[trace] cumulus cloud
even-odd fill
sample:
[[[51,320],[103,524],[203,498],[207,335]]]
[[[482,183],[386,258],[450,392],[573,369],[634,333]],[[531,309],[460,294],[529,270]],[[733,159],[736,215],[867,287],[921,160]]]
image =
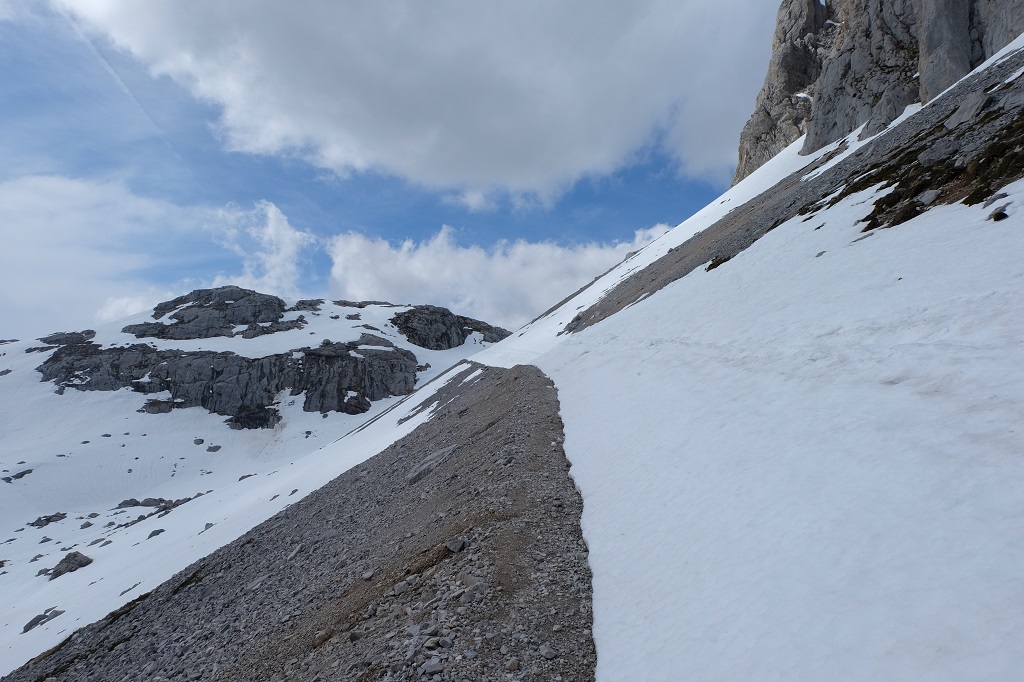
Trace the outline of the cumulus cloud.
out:
[[[295,4],[266,0],[150,0],[99,0],[87,3],[51,0],[87,27],[148,63],[153,74],[170,76],[198,97],[221,106],[219,125],[228,148],[263,154],[294,154],[341,174],[370,171],[396,175],[424,186],[455,194],[469,209],[484,210],[494,192],[532,195],[547,204],[580,178],[611,173],[653,148],[671,154],[688,175],[725,180],[735,162],[736,141],[764,73],[754,66],[768,61],[775,6],[759,0],[640,0],[596,6],[586,0],[477,2],[398,0],[386,3],[324,0]]]
[[[310,233],[293,228],[286,217],[275,204],[264,200],[257,203],[252,210],[244,211],[234,207],[219,211],[219,229],[222,233],[222,243],[242,259],[243,272],[239,275],[218,275],[214,281],[213,286],[232,284],[282,296],[297,296],[301,293],[299,283],[302,260],[308,248],[317,244],[317,238]]]
[[[96,322],[98,309],[130,313],[164,291],[150,283],[142,273],[176,263],[176,249],[187,236],[200,233],[212,217],[207,209],[178,206],[167,202],[139,197],[118,181],[88,181],[56,176],[28,176],[0,183],[0,223],[5,244],[0,253],[0,335],[20,335],[51,332],[54,325],[87,326]],[[124,298],[127,290],[131,296],[116,304],[115,299]]]
[[[453,227],[445,226],[429,239],[419,242],[408,240],[398,243],[354,233],[339,235],[330,240],[328,250],[333,260],[330,282],[332,295],[350,300],[383,299],[398,303],[429,303],[448,307],[459,313],[513,329],[519,327],[621,260],[630,252],[642,248],[669,229],[664,224],[636,231],[632,242],[590,243],[565,246],[550,242],[501,242],[490,248],[458,245]]]
[[[120,181],[75,179],[58,176],[28,176],[0,183],[0,232],[4,238],[0,256],[0,338],[37,336],[61,328],[83,328],[151,309],[155,304],[196,288],[232,283],[286,296],[298,296],[304,259],[316,241],[310,234],[293,228],[277,206],[263,200],[250,209],[186,206],[140,196]]]

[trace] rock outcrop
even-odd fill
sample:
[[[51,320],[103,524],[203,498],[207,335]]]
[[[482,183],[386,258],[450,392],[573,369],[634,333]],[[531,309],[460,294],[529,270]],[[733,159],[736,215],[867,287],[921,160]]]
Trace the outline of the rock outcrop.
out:
[[[37,368],[44,381],[56,382],[58,394],[68,389],[109,391],[129,388],[143,394],[170,393],[147,401],[140,411],[163,414],[174,409],[199,406],[226,417],[233,428],[264,428],[274,426],[281,418],[274,406],[282,391],[304,396],[304,412],[361,414],[370,409],[372,401],[413,392],[420,367],[414,354],[375,334],[363,333],[357,341],[338,343],[325,340],[316,348],[305,347],[253,359],[230,352],[175,350],[142,343],[104,348],[94,341],[94,330],[59,332],[39,339],[45,346],[27,349],[27,352],[54,352]],[[300,300],[290,309],[280,298],[233,286],[197,290],[154,307],[154,321],[125,326],[122,331],[143,338],[174,340],[238,337],[245,339],[304,327],[307,322],[303,315],[283,320],[286,313],[304,312],[320,314],[323,299]],[[415,345],[434,350],[461,347],[472,333],[479,332],[488,343],[508,337],[508,331],[436,306],[418,306],[396,315],[391,321]],[[335,303],[362,309],[371,305],[392,306],[388,303],[339,301]]]
[[[485,342],[497,342],[509,336],[510,332],[502,328],[493,326],[481,321],[455,314],[445,308],[429,305],[421,305],[396,315],[390,320],[409,341],[418,346],[432,350],[444,350],[461,346],[473,331],[481,333]]]
[[[53,580],[67,573],[74,572],[91,564],[94,561],[89,557],[77,551],[71,551],[53,568],[45,574],[49,576],[49,580]]]
[[[783,148],[806,133],[811,115],[811,96],[806,92],[821,74],[821,60],[818,54],[820,35],[825,25],[827,15],[825,7],[817,0],[797,0],[783,3],[779,11],[770,64],[764,84],[756,100],[754,112],[741,134],[738,165],[735,177],[737,181],[765,163]]]
[[[577,313],[565,331],[580,332],[701,267],[707,270],[722,266],[769,232],[798,215],[810,223],[823,207],[832,206],[853,194],[879,185],[890,190],[873,204],[862,221],[864,233],[905,223],[934,205],[962,203],[971,206],[981,204],[991,210],[990,219],[997,222],[1008,217],[1000,188],[1024,177],[1024,78],[1013,77],[1024,68],[1024,50],[992,67],[963,80],[942,97],[882,137],[869,141],[836,165],[815,175],[812,171],[829,161],[828,156],[788,177],[671,250],[647,268],[638,270],[604,293],[595,304]]]
[[[227,352],[159,350],[144,344],[106,348],[90,342],[62,345],[37,369],[46,381],[56,382],[59,393],[67,389],[111,391],[128,387],[142,394],[169,392],[169,398],[151,401],[143,410],[151,412],[165,412],[175,408],[201,406],[214,413],[230,417],[229,424],[241,428],[272,427],[279,418],[273,406],[283,390],[295,395],[305,394],[303,409],[308,412],[343,412],[355,415],[369,410],[371,401],[412,392],[415,384],[417,360],[411,352],[394,346],[390,341],[365,333],[358,341],[343,343],[323,342],[318,348],[303,348],[287,353],[252,359]]]
[[[753,114],[741,134],[738,165],[733,182],[738,182],[805,133],[804,153],[812,152],[864,126],[862,137],[876,134],[899,116],[910,103],[930,101],[1024,31],[1024,0],[892,0],[882,3],[865,0],[840,0],[823,4],[817,0],[784,0],[779,12],[772,59]]]
[[[287,309],[284,301],[277,297],[234,286],[227,286],[214,289],[196,290],[185,295],[157,305],[154,309],[153,319],[159,320],[166,315],[172,323],[152,322],[128,325],[122,331],[140,338],[153,338],[178,340],[241,336],[245,338],[302,327],[305,323],[301,316],[296,320],[280,321]],[[236,328],[244,324],[247,329],[236,332]],[[315,309],[306,304],[301,310]],[[301,301],[300,304],[316,303],[316,301]]]

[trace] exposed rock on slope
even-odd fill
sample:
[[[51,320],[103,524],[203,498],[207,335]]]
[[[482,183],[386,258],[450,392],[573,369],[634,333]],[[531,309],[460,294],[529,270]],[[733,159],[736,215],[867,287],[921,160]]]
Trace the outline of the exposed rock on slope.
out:
[[[69,344],[58,349],[37,369],[46,381],[54,381],[62,392],[66,388],[109,391],[128,387],[145,395],[170,391],[170,398],[150,401],[144,409],[151,412],[165,412],[175,408],[202,406],[211,412],[231,417],[231,424],[243,428],[273,427],[279,417],[272,407],[281,391],[289,390],[292,395],[305,394],[303,409],[308,412],[343,412],[357,415],[368,410],[371,402],[390,396],[411,394],[415,384],[417,361],[412,353],[374,335],[364,334],[358,341],[345,343],[323,342],[318,348],[301,348],[294,352],[253,359],[226,352],[159,350],[143,344],[105,349],[91,342]]]
[[[61,394],[67,389],[110,391],[126,388],[148,395],[169,392],[169,396],[149,400],[142,411],[160,413],[199,405],[214,413],[230,417],[229,423],[236,428],[273,427],[281,418],[274,406],[282,391],[304,396],[303,411],[360,414],[367,411],[375,400],[412,393],[420,366],[414,353],[378,335],[363,333],[357,341],[343,342],[322,341],[318,347],[305,346],[254,359],[230,352],[186,351],[150,344],[104,347],[93,341],[96,332],[55,333],[39,340],[48,345],[30,350],[40,352],[57,349],[37,368],[45,381],[55,381]],[[237,287],[199,290],[155,306],[153,318],[170,318],[170,325],[160,321],[129,325],[122,330],[139,338],[175,340],[239,337],[245,339],[302,328],[308,323],[303,315],[284,320],[285,313],[304,312],[319,316],[323,300],[301,300],[289,309],[282,299]],[[504,339],[510,332],[435,306],[418,306],[396,314],[391,322],[414,344],[434,351],[462,346],[473,332],[481,333],[486,343]],[[339,301],[335,304],[364,309],[370,305],[390,307],[388,303]],[[362,325],[382,334],[376,327]]]
[[[650,266],[619,283],[596,304],[578,313],[566,329],[579,332],[700,267],[712,269],[723,265],[768,232],[798,214],[809,223],[820,209],[834,204],[853,193],[877,185],[894,189],[876,203],[864,220],[864,231],[896,226],[920,214],[930,205],[962,202],[970,205],[992,202],[993,220],[998,219],[997,189],[1024,176],[1024,82],[1010,77],[1024,67],[1024,51],[965,81],[881,139],[868,143],[837,165],[813,178],[803,179],[814,167],[806,168],[785,179],[676,248]]]
[[[396,315],[391,321],[412,344],[432,350],[443,350],[457,347],[463,344],[472,332],[482,333],[484,342],[497,342],[509,336],[510,332],[502,328],[493,326],[475,319],[455,315],[445,308],[429,305],[421,305]]]
[[[235,326],[246,325],[247,329],[237,334],[248,338],[275,331],[283,331],[303,326],[303,318],[283,323],[278,321],[284,316],[286,305],[280,298],[233,286],[227,286],[214,289],[198,290],[155,306],[153,317],[158,320],[169,314],[170,324],[158,322],[129,325],[122,330],[139,338],[155,338],[180,340],[208,338],[220,336],[231,337],[236,335]]]
[[[579,524],[582,503],[567,471],[555,388],[536,368],[486,369],[477,381],[463,382],[477,367],[469,366],[440,395],[433,417],[402,440],[141,597],[82,630],[5,678],[15,682],[50,678],[84,680],[364,680],[391,679],[504,680],[510,671],[516,679],[592,680],[595,654],[591,631],[591,578]],[[423,463],[433,458],[431,468],[417,477]]]
[[[805,133],[804,153],[814,151],[865,125],[864,135],[875,134],[900,115],[907,105],[918,101],[928,102],[1024,31],[1024,0],[894,0],[882,3],[865,0],[840,0],[822,5],[816,0],[785,0],[780,8],[771,64],[753,114],[741,135],[736,183]]]
[[[741,134],[738,167],[734,179],[738,181],[765,163],[794,140],[806,133],[811,115],[811,98],[806,92],[820,75],[819,38],[827,17],[825,7],[817,0],[804,0],[784,3],[779,11],[771,58],[765,82],[756,100],[754,113]]]

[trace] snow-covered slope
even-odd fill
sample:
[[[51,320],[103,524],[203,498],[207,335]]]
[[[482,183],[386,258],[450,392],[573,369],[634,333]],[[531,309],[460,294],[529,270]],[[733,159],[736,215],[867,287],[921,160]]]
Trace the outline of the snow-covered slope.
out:
[[[748,181],[765,188],[812,159],[797,157],[793,146],[709,208],[602,278],[563,307],[474,358],[498,366],[534,362],[552,377],[559,391],[572,474],[584,498],[583,527],[594,575],[594,622],[598,680],[906,679],[1019,680],[1024,650],[1024,436],[1024,212],[1024,181],[992,188],[997,203],[938,205],[892,228],[864,232],[865,219],[896,186],[882,182],[846,196],[832,206],[790,218],[719,268],[696,270],[576,335],[562,332],[568,322],[638,270],[723,216],[723,202],[746,192]]]
[[[643,679],[1012,679],[1024,653],[1024,544],[1024,434],[1019,427],[1024,408],[1024,219],[1018,214],[998,223],[986,222],[982,207],[944,206],[891,231],[857,242],[868,194],[852,198],[822,216],[823,228],[793,219],[723,268],[697,272],[535,359],[558,386],[572,472],[584,498],[583,527],[594,572],[595,633],[599,680],[625,680],[644,669]],[[1015,203],[1024,202],[1024,182],[1006,188]]]
[[[154,586],[390,444],[423,421],[425,413],[398,424],[408,409],[393,409],[407,398],[395,397],[376,402],[366,414],[303,412],[301,396],[280,395],[278,407],[283,419],[274,429],[231,430],[222,417],[197,406],[154,415],[138,411],[147,400],[171,395],[137,393],[128,388],[115,391],[66,391],[62,396],[34,370],[52,351],[29,351],[43,345],[35,340],[0,344],[0,552],[0,583],[6,597],[0,611],[0,672],[4,673]],[[389,320],[409,306],[371,305],[356,307],[324,302],[319,311],[287,312],[285,319],[305,315],[307,326],[248,339],[219,337],[181,341],[144,339],[152,347],[229,352],[255,358],[331,341],[355,341],[372,326],[372,333],[414,353],[423,370],[416,375],[420,388],[443,375],[447,369],[486,345],[476,332],[461,347],[433,351],[411,344]],[[140,342],[120,330],[124,325],[152,320],[147,314],[98,329],[94,341],[107,349]],[[80,551],[94,561],[88,568],[51,581],[37,572],[52,568],[70,551]],[[163,515],[155,506],[117,506],[131,497],[138,501],[194,498]],[[63,614],[22,634],[23,626],[50,608]],[[59,513],[67,517],[36,527],[30,523]],[[150,517],[129,526],[143,514]]]

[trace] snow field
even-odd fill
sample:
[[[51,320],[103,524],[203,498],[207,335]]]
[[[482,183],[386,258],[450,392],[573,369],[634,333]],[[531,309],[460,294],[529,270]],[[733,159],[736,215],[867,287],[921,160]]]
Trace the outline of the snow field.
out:
[[[583,524],[593,570],[598,680],[760,679],[1015,679],[1024,650],[1024,515],[1024,436],[1019,428],[1024,399],[1024,217],[1014,211],[1024,192],[1024,182],[1009,186],[1010,219],[990,222],[984,207],[944,206],[863,240],[857,224],[881,192],[871,189],[807,220],[791,219],[717,270],[695,272],[592,328],[566,338],[536,360],[558,386],[573,475],[584,498]]]

